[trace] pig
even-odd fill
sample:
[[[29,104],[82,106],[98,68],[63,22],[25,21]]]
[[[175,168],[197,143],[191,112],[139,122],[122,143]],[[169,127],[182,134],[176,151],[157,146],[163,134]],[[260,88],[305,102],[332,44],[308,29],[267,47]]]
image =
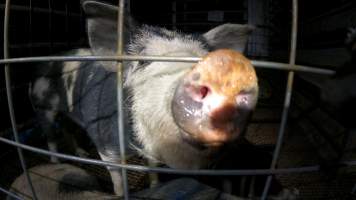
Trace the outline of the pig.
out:
[[[183,56],[204,57],[203,61],[197,63],[136,61],[123,62],[124,66],[124,112],[122,116],[117,113],[116,62],[112,61],[78,62],[51,62],[46,64],[38,78],[31,85],[30,94],[32,102],[44,131],[48,133],[48,146],[51,151],[58,151],[55,141],[58,136],[53,125],[57,118],[63,114],[69,117],[85,130],[95,145],[102,160],[119,163],[120,161],[117,117],[124,118],[125,142],[128,156],[137,153],[148,159],[152,163],[160,163],[172,168],[185,169],[198,169],[205,168],[218,157],[225,145],[236,145],[243,136],[248,119],[257,102],[258,87],[256,74],[249,60],[242,55],[253,26],[237,24],[223,24],[212,29],[203,34],[188,34],[146,25],[139,25],[127,16],[124,24],[125,53],[130,55]],[[116,55],[117,47],[117,7],[105,3],[93,1],[84,1],[82,5],[87,17],[87,31],[90,48],[77,49],[61,55],[82,56],[86,55],[105,56]],[[121,177],[119,169],[108,167],[114,186],[114,190],[117,195],[122,195]]]
[[[95,177],[89,174],[84,170],[69,164],[44,164],[42,165],[36,166],[29,169],[29,174],[38,199],[47,199],[60,200],[64,199],[71,200],[99,199],[114,199],[114,197],[109,194],[102,192],[99,184]],[[29,185],[27,183],[25,174],[22,174],[14,180],[10,188],[10,192],[14,193],[24,199],[33,199]],[[8,195],[7,200],[13,200],[14,198]]]
[[[348,157],[349,153],[354,151],[354,146],[356,139],[356,126],[354,118],[349,116],[353,116],[356,111],[356,28],[350,28],[345,41],[346,47],[350,55],[350,59],[337,69],[335,74],[324,82],[321,87],[321,100],[329,112],[346,128],[345,135],[343,151],[340,151],[336,158],[326,161],[326,169],[331,170],[335,170],[335,164]]]
[[[356,101],[356,62],[356,28],[351,28],[346,38],[345,43],[350,55],[350,59],[345,64],[341,66],[337,69],[335,74],[324,83],[321,88],[321,99],[327,106],[341,121],[346,127],[356,129],[355,124],[353,119],[349,117],[356,111],[355,101]]]

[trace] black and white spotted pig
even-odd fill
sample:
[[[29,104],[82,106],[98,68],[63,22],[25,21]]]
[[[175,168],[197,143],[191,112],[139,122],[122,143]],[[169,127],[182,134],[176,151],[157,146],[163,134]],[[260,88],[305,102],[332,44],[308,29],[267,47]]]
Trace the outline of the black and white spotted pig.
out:
[[[181,56],[208,56],[199,64],[172,62],[125,62],[124,78],[125,108],[125,131],[129,153],[135,150],[153,162],[160,162],[174,168],[195,169],[206,167],[217,155],[221,146],[234,143],[244,131],[247,118],[256,104],[258,90],[256,74],[249,61],[243,56],[235,51],[217,49],[228,48],[243,52],[248,36],[252,29],[249,25],[227,24],[219,26],[201,35],[191,35],[146,25],[134,26],[126,20],[125,28],[126,53],[134,55]],[[50,132],[53,127],[45,124],[53,124],[58,113],[66,113],[76,122],[85,129],[96,146],[101,158],[106,161],[119,162],[119,143],[117,131],[117,117],[122,117],[117,115],[116,62],[53,62],[45,66],[42,76],[33,83],[31,91],[33,102],[41,118],[45,130]],[[87,15],[87,24],[90,49],[80,49],[67,53],[71,55],[116,55],[117,7],[94,1],[85,1],[82,6]],[[120,171],[109,168],[116,194],[122,195]],[[48,145],[51,150],[56,150],[55,142]]]

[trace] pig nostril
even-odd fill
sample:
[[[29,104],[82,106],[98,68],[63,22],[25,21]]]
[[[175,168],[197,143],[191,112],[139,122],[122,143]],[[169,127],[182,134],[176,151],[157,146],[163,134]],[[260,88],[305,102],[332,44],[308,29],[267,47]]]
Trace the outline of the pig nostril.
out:
[[[201,98],[202,99],[204,99],[207,95],[209,92],[209,88],[205,86],[201,86],[199,90]]]
[[[201,102],[208,94],[209,96],[210,88],[206,86],[196,85],[187,84],[186,86],[185,84],[185,88],[186,94],[188,94],[194,101]]]

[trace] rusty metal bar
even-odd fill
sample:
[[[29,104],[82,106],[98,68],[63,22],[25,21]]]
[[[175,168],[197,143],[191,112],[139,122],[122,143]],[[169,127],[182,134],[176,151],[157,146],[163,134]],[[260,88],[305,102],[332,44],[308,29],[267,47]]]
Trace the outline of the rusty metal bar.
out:
[[[127,164],[126,158],[125,145],[124,121],[123,98],[123,62],[118,60],[117,65],[117,94],[118,126],[118,132],[120,151],[120,160],[122,165]],[[125,0],[119,0],[118,5],[117,39],[117,55],[119,56],[123,55],[124,51],[124,18]],[[122,175],[121,173],[122,178],[123,194],[125,200],[129,200],[129,189],[127,177],[127,172],[125,168],[122,168]]]
[[[288,74],[288,78],[283,110],[281,123],[278,135],[277,143],[274,152],[271,164],[271,169],[275,169],[278,161],[278,159],[283,142],[283,138],[284,138],[290,104],[292,93],[293,87],[294,73],[295,72],[291,71]],[[296,54],[297,39],[298,23],[298,0],[293,0],[292,11],[292,16],[291,39],[291,44],[290,53],[289,64],[291,67],[295,66]],[[268,193],[271,183],[273,177],[270,175],[269,177],[268,175],[266,182],[261,199],[261,200],[265,200],[267,197]]]
[[[223,176],[239,176],[246,175],[244,176],[267,175],[284,174],[297,173],[314,172],[320,170],[320,166],[319,165],[299,167],[297,168],[290,168],[268,169],[228,170],[185,170],[168,168],[156,167],[148,167],[140,165],[126,164],[125,165],[117,163],[104,161],[101,160],[84,158],[79,157],[60,153],[53,152],[46,150],[15,142],[6,138],[0,137],[0,141],[5,143],[11,145],[36,153],[48,156],[54,156],[63,159],[89,164],[101,166],[107,166],[117,168],[124,168],[128,170],[138,171],[143,172],[156,172],[170,174],[193,175]],[[356,166],[356,161],[349,161],[349,163],[342,163],[348,166]]]
[[[7,96],[8,106],[10,117],[13,133],[16,143],[20,143],[18,134],[14,108],[13,103],[11,88],[10,68],[9,64],[5,64],[5,74],[6,90]],[[10,4],[11,4],[10,0],[6,0],[5,7],[4,26],[3,43],[4,59],[9,58],[9,26],[10,8]],[[35,191],[33,187],[32,182],[28,173],[26,163],[24,158],[23,153],[21,148],[17,148],[18,156],[19,154],[20,163],[25,175],[27,183],[28,183],[32,194],[35,200],[37,200],[36,192]]]
[[[53,56],[31,57],[26,57],[6,59],[0,60],[0,64],[11,63],[19,63],[42,62],[49,62],[56,61],[60,62],[65,61],[146,61],[169,62],[185,62],[194,63],[199,61],[202,59],[199,57],[182,57],[160,56],[150,56],[128,55],[122,55],[120,56]],[[255,67],[266,68],[281,70],[296,71],[321,74],[330,75],[334,75],[335,71],[327,69],[317,68],[308,66],[298,65],[290,66],[290,64],[274,62],[266,61],[259,61],[253,60],[252,63]]]

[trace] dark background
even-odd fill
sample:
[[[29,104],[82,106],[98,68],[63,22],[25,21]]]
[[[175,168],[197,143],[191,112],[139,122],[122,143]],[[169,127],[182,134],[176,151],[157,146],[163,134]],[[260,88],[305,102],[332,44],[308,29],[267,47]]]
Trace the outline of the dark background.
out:
[[[290,45],[291,9],[292,1],[280,0],[176,0],[131,0],[128,6],[130,14],[139,22],[178,30],[189,33],[203,33],[220,24],[227,23],[246,23],[253,24],[256,28],[249,40],[246,54],[250,59],[283,62],[288,62]],[[47,56],[75,48],[88,47],[85,26],[85,17],[78,0],[12,0],[9,29],[10,57]],[[297,64],[301,64],[329,69],[336,69],[349,59],[344,43],[348,29],[356,26],[356,2],[352,0],[329,1],[321,0],[299,0],[297,56]],[[308,81],[304,73],[296,73],[291,112],[288,122],[293,129],[297,138],[289,137],[288,145],[295,143],[302,144],[309,144],[308,148],[298,146],[292,149],[301,159],[286,154],[284,157],[294,158],[293,162],[280,163],[280,166],[294,167],[298,165],[319,163],[334,153],[338,154],[346,141],[344,136],[330,134],[331,129],[334,133],[346,129],[341,121],[320,104],[319,89]],[[260,99],[252,123],[252,129],[256,134],[249,137],[254,143],[270,148],[274,147],[283,107],[284,94],[287,72],[283,71],[258,69],[260,85],[265,84],[267,88],[261,91],[267,96]],[[20,134],[25,135],[34,123],[34,114],[28,98],[28,90],[29,82],[33,77],[33,64],[11,64],[11,72],[13,100],[17,122],[20,130]],[[350,185],[342,185],[350,182],[345,179],[341,179],[315,192],[317,186],[324,186],[328,181],[325,176],[319,175],[316,182],[304,181],[313,176],[303,174],[299,179],[295,177],[280,178],[293,182],[288,186],[301,187],[308,187],[302,193],[311,199],[318,199],[314,195],[319,194],[321,200],[331,194],[336,198],[345,192],[339,194],[337,187],[341,187],[347,191],[351,191]],[[0,136],[11,138],[11,128],[6,97],[4,71],[4,67],[0,66],[0,73]],[[0,144],[0,166],[7,162],[8,148]],[[4,0],[0,0],[0,34],[3,34]],[[5,185],[9,185],[13,177],[9,177]],[[3,58],[3,49],[0,47],[0,58]],[[105,1],[116,4],[116,1]],[[0,37],[1,44],[4,38]]]

